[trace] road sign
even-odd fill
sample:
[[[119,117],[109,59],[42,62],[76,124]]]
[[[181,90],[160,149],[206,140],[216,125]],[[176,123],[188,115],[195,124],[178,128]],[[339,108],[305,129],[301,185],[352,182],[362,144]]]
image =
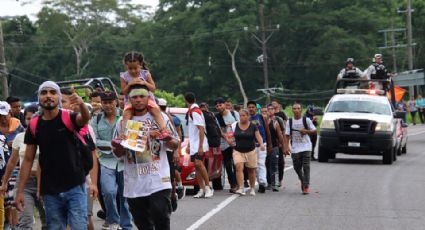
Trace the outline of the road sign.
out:
[[[399,86],[404,87],[410,86],[425,85],[425,76],[423,70],[412,70],[414,71],[410,71],[399,73],[398,73],[396,77],[393,78],[394,83]]]

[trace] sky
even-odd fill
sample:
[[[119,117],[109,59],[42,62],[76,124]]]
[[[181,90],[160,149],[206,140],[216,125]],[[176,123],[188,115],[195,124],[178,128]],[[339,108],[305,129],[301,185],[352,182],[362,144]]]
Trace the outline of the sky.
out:
[[[31,3],[23,5],[17,0],[0,0],[0,17],[6,16],[10,16],[27,15],[31,20],[35,20],[36,16],[36,15],[41,8],[41,6],[42,0],[32,0]],[[159,1],[160,0],[133,0],[134,3],[153,6],[154,7],[156,7]]]

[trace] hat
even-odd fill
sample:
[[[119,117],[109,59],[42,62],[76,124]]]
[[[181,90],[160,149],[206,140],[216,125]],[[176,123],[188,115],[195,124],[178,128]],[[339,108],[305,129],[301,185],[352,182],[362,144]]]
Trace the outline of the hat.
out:
[[[224,102],[226,101],[222,98],[217,98],[215,101],[215,105],[220,104],[226,103]]]
[[[51,81],[45,81],[39,86],[38,93],[38,99],[39,105],[40,103],[39,98],[40,100],[40,95],[41,91],[42,91],[47,88],[51,88],[54,89],[59,96],[59,107],[62,107],[61,101],[62,99],[62,95],[60,89],[60,88],[55,82]]]
[[[382,58],[382,54],[376,54],[375,53],[374,58]]]
[[[116,100],[116,95],[115,93],[110,91],[108,91],[100,93],[100,97],[102,101],[111,101]]]
[[[349,58],[346,60],[346,64],[350,64],[349,63],[353,64],[354,63],[354,59],[353,58]]]
[[[0,115],[8,115],[10,111],[11,107],[10,106],[7,102],[3,101],[0,101]]]
[[[167,101],[165,99],[161,98],[159,98],[158,100],[158,104],[157,102],[158,106],[167,106]]]

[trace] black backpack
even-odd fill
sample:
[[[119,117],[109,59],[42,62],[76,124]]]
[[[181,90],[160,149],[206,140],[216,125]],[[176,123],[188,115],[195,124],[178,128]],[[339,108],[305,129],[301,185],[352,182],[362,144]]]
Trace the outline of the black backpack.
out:
[[[218,125],[217,124],[216,119],[213,113],[207,111],[203,111],[196,107],[197,108],[190,109],[188,112],[189,116],[193,119],[192,113],[196,111],[202,111],[203,116],[204,116],[206,128],[205,126],[205,134],[208,140],[208,143],[209,147],[219,147],[221,143],[221,131]],[[187,122],[188,124],[188,120],[187,118]]]
[[[309,127],[307,123],[307,118],[308,117],[304,116],[302,118],[303,125],[306,130],[309,130]],[[293,125],[292,127],[293,122],[293,118],[290,118],[289,120],[290,134],[292,137]]]
[[[217,123],[216,118],[213,113],[207,111],[203,111],[204,119],[205,117],[206,131],[206,135],[208,139],[208,143],[210,147],[219,147],[221,142],[221,132],[220,128]]]

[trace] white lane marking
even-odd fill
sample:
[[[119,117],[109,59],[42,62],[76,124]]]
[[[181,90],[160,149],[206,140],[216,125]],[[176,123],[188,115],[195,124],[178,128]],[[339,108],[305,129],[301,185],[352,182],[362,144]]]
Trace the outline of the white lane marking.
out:
[[[408,136],[413,136],[425,133],[425,131],[421,131],[421,132],[414,133],[412,134],[408,134]]]
[[[231,196],[223,201],[219,204],[213,209],[206,214],[194,223],[189,227],[188,226],[187,230],[193,230],[197,229],[203,224],[228,205],[233,201],[239,197],[239,195],[235,194]],[[284,171],[287,171],[293,168],[293,166],[289,166],[284,169]]]

